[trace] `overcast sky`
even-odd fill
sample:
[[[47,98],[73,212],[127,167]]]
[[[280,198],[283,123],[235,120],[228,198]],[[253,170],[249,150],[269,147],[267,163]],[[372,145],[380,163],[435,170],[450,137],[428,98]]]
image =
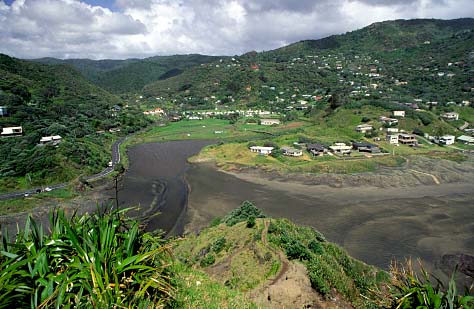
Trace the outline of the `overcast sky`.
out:
[[[315,39],[361,28],[376,21],[417,18],[437,18],[448,19],[464,17],[474,17],[474,0],[272,0],[65,0],[0,0],[0,52],[20,58],[54,57],[63,58],[120,59],[134,57],[142,58],[155,55],[163,55],[197,53],[215,55],[234,55],[253,50],[269,50],[304,39]]]

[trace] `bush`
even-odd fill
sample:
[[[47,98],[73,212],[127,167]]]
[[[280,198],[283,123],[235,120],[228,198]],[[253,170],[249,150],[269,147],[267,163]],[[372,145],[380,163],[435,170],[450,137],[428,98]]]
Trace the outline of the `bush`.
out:
[[[215,262],[215,256],[212,254],[208,254],[201,260],[200,265],[202,267],[206,267],[214,264]]]
[[[224,237],[220,237],[213,243],[211,247],[212,249],[215,253],[219,253],[224,247],[226,243],[226,238]]]
[[[308,243],[308,248],[314,253],[319,255],[324,253],[324,249],[322,245],[318,242],[314,240],[311,240],[309,244]]]
[[[244,201],[239,208],[233,210],[230,214],[223,218],[222,222],[229,226],[232,226],[240,222],[242,222],[246,221],[252,216],[255,218],[265,218],[265,215],[249,201]]]
[[[247,228],[253,228],[256,224],[256,220],[255,216],[250,216],[247,220],[247,225],[246,223]]]

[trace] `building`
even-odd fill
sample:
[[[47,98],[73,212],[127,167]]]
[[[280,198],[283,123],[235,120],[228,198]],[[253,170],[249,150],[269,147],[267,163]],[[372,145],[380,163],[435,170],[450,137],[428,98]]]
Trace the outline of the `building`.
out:
[[[261,120],[260,124],[263,125],[268,125],[266,126],[274,125],[278,125],[280,124],[280,120],[278,119],[261,119]]]
[[[400,133],[398,136],[398,140],[400,144],[402,144],[412,146],[416,146],[418,145],[418,141],[417,140],[416,135],[412,134]]]
[[[398,120],[398,119],[386,117],[385,116],[381,116],[379,119],[383,124],[391,126],[396,125],[397,125],[399,121]]]
[[[388,128],[385,130],[389,133],[398,133],[399,131],[399,129],[397,128]]]
[[[353,142],[352,144],[352,148],[359,151],[360,152],[379,153],[380,153],[380,149],[377,145],[365,142]]]
[[[387,134],[386,139],[390,144],[399,144],[399,138],[398,134]]]
[[[152,109],[154,110],[144,111],[143,114],[148,115],[163,115],[165,114],[164,110],[158,107],[159,108]]]
[[[439,137],[438,142],[442,145],[451,145],[455,143],[455,136],[451,135],[446,135]]]
[[[23,133],[21,125],[16,127],[6,127],[2,128],[2,131],[1,136],[5,136],[3,137],[10,136],[20,135]]]
[[[54,135],[56,136],[50,136],[42,137],[40,140],[40,144],[47,144],[56,145],[60,143],[62,139],[62,137],[58,135]]]
[[[444,119],[448,121],[458,120],[459,118],[459,114],[455,112],[448,112],[443,114],[440,116]]]
[[[335,144],[329,147],[332,152],[336,154],[343,155],[350,155],[352,148],[352,146],[347,145],[344,143],[335,143]]]
[[[303,155],[302,150],[294,148],[288,147],[283,147],[281,148],[283,155],[289,156],[298,157]]]
[[[270,147],[256,146],[251,146],[250,149],[253,152],[259,153],[261,155],[267,155],[271,154],[274,147]]]
[[[463,135],[458,137],[457,138],[458,141],[463,143],[467,145],[474,145],[474,137]]]
[[[392,114],[393,117],[405,117],[405,111],[401,110],[395,110],[397,111],[393,111]]]
[[[328,151],[328,150],[324,145],[317,143],[313,144],[308,144],[307,147],[307,151],[311,153],[314,156],[321,156],[327,153]]]
[[[368,132],[373,130],[374,129],[372,125],[368,124],[363,124],[356,126],[356,132],[362,133],[364,134]]]
[[[6,106],[0,106],[0,116],[8,116],[8,110]]]

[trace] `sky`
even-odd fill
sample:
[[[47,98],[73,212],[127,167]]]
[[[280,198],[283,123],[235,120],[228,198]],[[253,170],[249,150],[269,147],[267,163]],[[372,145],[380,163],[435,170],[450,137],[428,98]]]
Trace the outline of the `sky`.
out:
[[[358,29],[377,21],[418,18],[434,18],[449,19],[474,16],[474,0],[0,0],[0,52],[16,57],[29,59],[42,57],[108,59],[143,58],[158,55],[186,54],[195,53],[214,55],[238,55],[253,50],[260,51],[273,49],[305,39],[316,39]]]

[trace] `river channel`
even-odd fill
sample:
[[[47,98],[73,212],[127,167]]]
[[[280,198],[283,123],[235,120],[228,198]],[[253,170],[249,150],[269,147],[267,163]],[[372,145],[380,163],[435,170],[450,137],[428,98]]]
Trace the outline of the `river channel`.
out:
[[[421,258],[434,266],[446,254],[474,254],[474,185],[470,183],[460,183],[397,188],[356,187],[336,188],[323,185],[310,185],[261,179],[220,172],[215,167],[205,164],[188,164],[185,159],[197,152],[211,141],[180,141],[178,142],[154,143],[135,146],[129,150],[130,167],[125,176],[120,197],[122,206],[140,205],[140,210],[136,214],[148,223],[148,229],[160,228],[172,234],[180,234],[186,231],[197,231],[208,224],[214,217],[222,217],[245,200],[249,200],[271,217],[292,219],[295,223],[314,227],[325,235],[328,239],[342,246],[353,256],[366,262],[386,269],[393,258],[401,260],[407,257]]]

